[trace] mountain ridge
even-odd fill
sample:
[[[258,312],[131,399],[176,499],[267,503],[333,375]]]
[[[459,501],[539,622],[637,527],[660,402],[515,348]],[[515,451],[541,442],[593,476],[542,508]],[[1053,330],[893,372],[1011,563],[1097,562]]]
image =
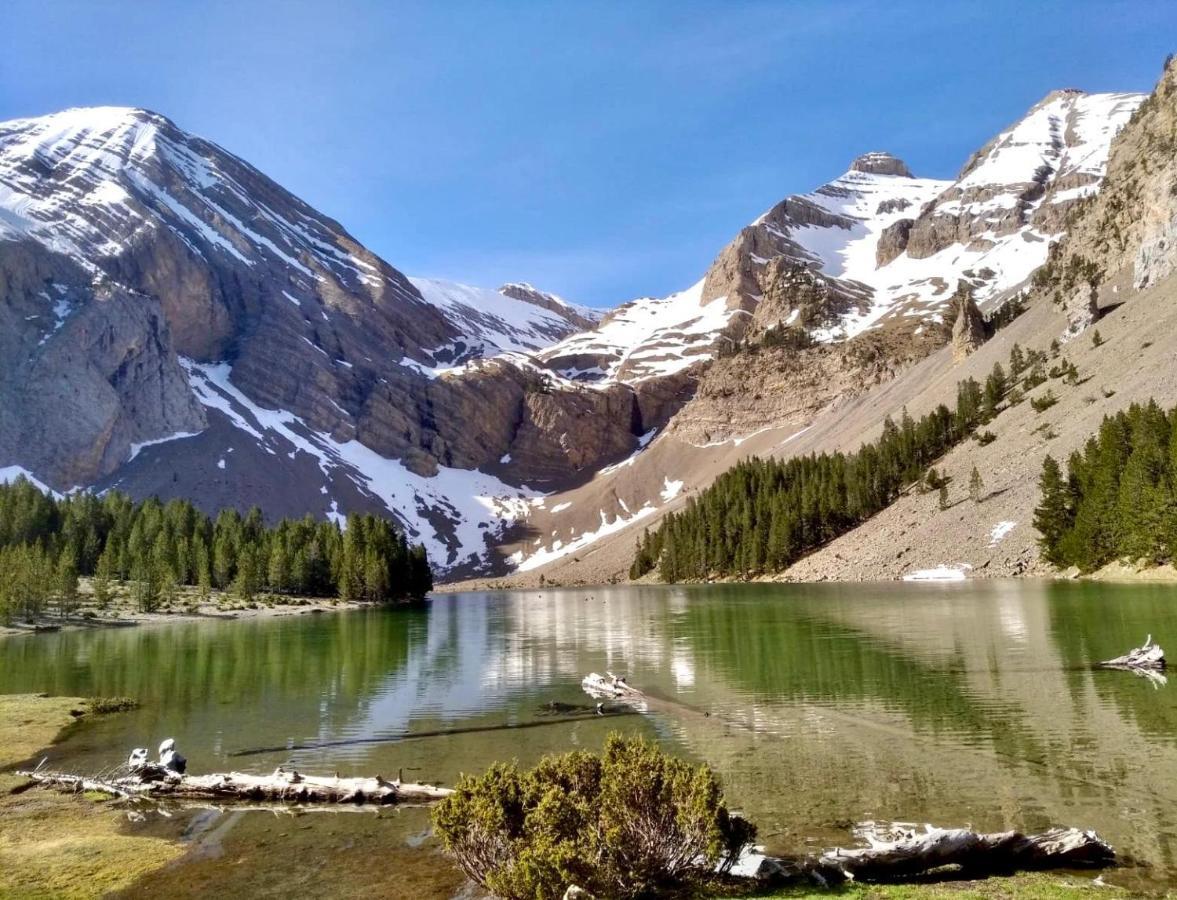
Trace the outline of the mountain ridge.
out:
[[[915,178],[900,159],[877,150],[857,157],[845,174],[807,194],[786,198],[740,232],[692,287],[665,298],[641,298],[600,314],[518,282],[494,290],[404,275],[360,245],[342,228],[218,145],[183,133],[168,118],[144,110],[99,107],[0,124],[0,281],[9,310],[9,364],[0,369],[0,398],[9,427],[0,427],[0,471],[26,471],[60,490],[79,485],[206,497],[224,506],[267,500],[275,515],[384,511],[397,516],[413,538],[427,541],[438,567],[460,573],[521,565],[540,551],[559,559],[551,541],[518,540],[556,519],[575,542],[627,518],[625,498],[617,492],[585,521],[559,499],[617,476],[669,435],[703,448],[736,441],[747,418],[727,403],[725,426],[710,411],[724,378],[723,353],[786,327],[824,350],[796,352],[801,409],[818,410],[838,397],[803,387],[806,366],[831,366],[827,387],[854,393],[858,381],[886,380],[945,342],[952,274],[968,279],[991,305],[1017,289],[1029,272],[981,271],[969,264],[993,248],[962,249],[938,284],[911,250],[912,233],[946,231],[929,210],[956,217],[955,233],[975,239],[962,217],[952,183]],[[670,475],[645,487],[629,508],[657,510],[676,496]],[[1057,182],[1021,169],[1015,187],[1038,183],[1042,192],[1019,211],[1025,227]],[[1065,95],[1042,102],[1089,106],[1117,96],[1110,118],[1126,117],[1131,95]],[[116,322],[132,347],[95,343],[82,363],[77,348]],[[32,415],[38,399],[75,396],[64,415]],[[1090,152],[1065,190],[1088,190],[1099,176],[1081,169]],[[1100,141],[1056,129],[1067,151]],[[986,147],[1015,154],[1003,131]],[[902,239],[896,223],[912,220]]]

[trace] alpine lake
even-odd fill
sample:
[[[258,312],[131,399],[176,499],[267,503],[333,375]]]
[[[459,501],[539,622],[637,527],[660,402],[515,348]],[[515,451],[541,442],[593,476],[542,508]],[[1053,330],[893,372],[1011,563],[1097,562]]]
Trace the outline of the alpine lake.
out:
[[[1143,643],[1146,635],[1177,652],[1177,586],[1025,581],[975,581],[966,583],[608,587],[435,595],[425,608],[367,610],[234,621],[214,620],[21,636],[0,643],[0,691],[138,698],[138,710],[85,720],[47,754],[52,768],[91,773],[123,762],[130,751],[174,736],[192,771],[271,771],[280,764],[313,774],[381,775],[449,784],[498,760],[532,764],[545,753],[600,748],[610,730],[644,734],[685,758],[709,763],[721,776],[730,806],[756,822],[768,853],[796,853],[852,843],[851,827],[867,820],[1036,831],[1060,824],[1094,829],[1114,846],[1124,863],[1102,878],[1136,891],[1159,892],[1177,886],[1177,686],[1093,666]],[[431,836],[428,809],[390,808],[288,814],[262,810],[150,809],[128,815],[125,828],[178,836],[192,847],[182,860],[145,878],[128,895],[182,897],[211,895],[477,897]],[[600,716],[580,685],[586,673],[616,672],[661,701],[646,712]]]

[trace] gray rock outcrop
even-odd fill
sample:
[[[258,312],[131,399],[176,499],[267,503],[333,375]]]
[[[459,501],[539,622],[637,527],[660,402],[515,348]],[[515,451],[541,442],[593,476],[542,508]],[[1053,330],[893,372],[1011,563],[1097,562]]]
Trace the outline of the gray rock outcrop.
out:
[[[973,298],[971,290],[963,281],[953,299],[955,317],[952,328],[951,341],[954,361],[959,362],[978,349],[988,337],[987,326],[982,315]]]

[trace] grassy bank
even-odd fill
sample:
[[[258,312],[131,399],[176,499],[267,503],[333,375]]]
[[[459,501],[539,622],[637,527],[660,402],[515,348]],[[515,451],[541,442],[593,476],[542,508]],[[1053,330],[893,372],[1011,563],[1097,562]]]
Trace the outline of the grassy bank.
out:
[[[759,896],[776,900],[832,900],[839,897],[848,900],[935,900],[940,897],[949,900],[1041,900],[1076,900],[1095,896],[1112,900],[1132,896],[1126,891],[1106,885],[1094,886],[1091,880],[1049,873],[1034,873],[1005,877],[996,877],[980,881],[945,882],[937,884],[883,886],[858,884],[835,890],[787,890]]]
[[[125,810],[38,788],[29,788],[26,780],[10,773],[0,775],[0,898],[96,898],[130,885],[143,874],[168,863],[183,851],[179,844],[148,833],[131,831]],[[37,757],[86,717],[95,715],[90,702],[81,699],[24,695],[0,695],[0,773]]]
[[[143,612],[137,607],[127,585],[115,585],[107,602],[102,604],[96,602],[91,579],[80,579],[77,607],[64,616],[51,607],[33,621],[14,619],[6,623],[0,618],[0,637],[26,635],[48,630],[69,630],[108,627],[119,627],[200,619],[239,619],[326,612],[359,608],[373,604],[328,597],[308,597],[260,593],[248,602],[230,592],[212,590],[204,597],[196,587],[177,587],[174,600],[161,603],[159,608],[151,612]]]

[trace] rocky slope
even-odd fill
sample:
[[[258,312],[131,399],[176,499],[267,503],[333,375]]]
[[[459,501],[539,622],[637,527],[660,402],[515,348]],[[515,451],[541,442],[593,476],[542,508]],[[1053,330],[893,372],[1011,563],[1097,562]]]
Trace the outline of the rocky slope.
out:
[[[846,174],[811,194],[787,198],[745,229],[722,251],[698,289],[701,310],[723,306],[750,351],[725,356],[701,368],[693,397],[640,453],[575,490],[547,498],[514,533],[508,548],[520,570],[516,580],[600,581],[625,577],[638,528],[651,525],[739,459],[753,454],[772,455],[852,448],[872,436],[885,415],[929,405],[955,390],[958,374],[953,365],[992,365],[994,360],[977,352],[991,331],[967,296],[991,312],[1013,296],[1029,297],[1029,279],[1098,187],[1113,139],[1145,97],[1133,94],[1088,95],[1069,90],[1051,95],[971,157],[953,183],[914,179],[903,162],[883,152],[859,157]],[[789,335],[781,344],[765,340],[772,331]],[[579,334],[564,344],[587,340]]]

